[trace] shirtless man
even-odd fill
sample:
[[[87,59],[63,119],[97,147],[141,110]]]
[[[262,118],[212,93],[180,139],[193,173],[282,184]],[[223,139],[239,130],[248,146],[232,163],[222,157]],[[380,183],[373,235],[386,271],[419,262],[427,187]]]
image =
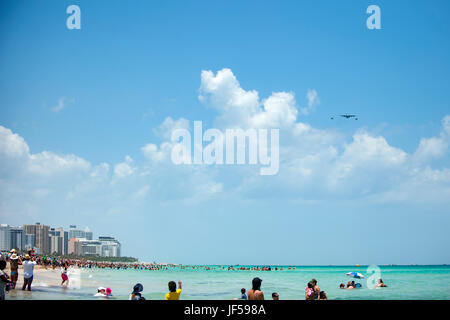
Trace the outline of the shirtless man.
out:
[[[252,280],[252,289],[248,291],[248,300],[264,300],[264,295],[260,288],[261,288],[261,285],[262,279],[261,279],[257,277]]]
[[[317,280],[313,278],[310,282],[313,286],[314,292],[314,299],[319,299],[320,295],[320,288],[317,284]]]

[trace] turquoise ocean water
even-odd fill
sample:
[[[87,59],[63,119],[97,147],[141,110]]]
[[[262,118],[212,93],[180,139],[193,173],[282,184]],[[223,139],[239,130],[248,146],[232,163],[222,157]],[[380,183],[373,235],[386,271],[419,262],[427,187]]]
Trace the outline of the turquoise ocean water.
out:
[[[163,299],[167,289],[167,282],[171,280],[182,281],[183,285],[181,299],[193,299],[197,300],[214,299],[229,300],[239,296],[241,288],[251,289],[251,279],[257,276],[263,279],[262,286],[266,299],[271,299],[271,292],[278,292],[281,299],[304,299],[304,290],[307,283],[312,278],[317,279],[321,290],[325,290],[329,298],[339,300],[348,299],[352,300],[363,299],[450,299],[450,266],[380,266],[381,277],[388,286],[387,288],[369,289],[367,285],[367,279],[352,279],[344,274],[353,271],[357,271],[368,277],[367,266],[296,266],[296,270],[288,270],[285,266],[283,271],[234,271],[212,266],[212,270],[207,271],[201,268],[172,268],[158,271],[142,270],[83,269],[80,273],[80,287],[72,286],[64,290],[57,284],[35,276],[34,291],[30,293],[19,291],[8,293],[7,299],[100,299],[93,296],[99,286],[110,287],[115,299],[127,299],[132,289],[133,285],[139,282],[143,284],[144,288],[143,294],[146,299]],[[351,279],[362,284],[362,289],[346,290],[339,289],[339,283],[346,283]],[[57,269],[53,272],[59,273]]]

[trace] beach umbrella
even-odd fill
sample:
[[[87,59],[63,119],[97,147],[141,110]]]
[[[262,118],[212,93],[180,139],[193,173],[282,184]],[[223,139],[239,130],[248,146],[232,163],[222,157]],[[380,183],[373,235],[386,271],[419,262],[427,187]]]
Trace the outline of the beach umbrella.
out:
[[[350,277],[361,279],[359,278],[364,278],[364,277],[361,273],[357,272],[349,272],[345,274],[348,276],[352,276]]]

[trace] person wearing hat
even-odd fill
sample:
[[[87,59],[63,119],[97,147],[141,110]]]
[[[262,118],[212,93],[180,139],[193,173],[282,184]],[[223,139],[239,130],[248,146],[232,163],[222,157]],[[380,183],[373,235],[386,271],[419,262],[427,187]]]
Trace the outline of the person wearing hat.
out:
[[[34,267],[36,264],[35,258],[30,258],[30,254],[26,254],[24,257],[25,262],[24,260],[22,263],[24,275],[24,282],[22,288],[22,290],[28,289],[28,291],[31,291],[31,285],[33,281],[33,275]]]
[[[15,289],[16,284],[18,277],[18,271],[19,265],[22,265],[22,262],[20,258],[13,250],[15,251],[15,249],[11,250],[12,253],[9,258],[11,275],[11,279],[12,283],[11,288],[14,289]]]
[[[106,288],[102,287],[98,287],[97,291],[99,291],[93,296],[100,297],[106,297]]]
[[[141,294],[141,293],[143,290],[143,285],[139,283],[138,283],[133,287],[133,291],[130,295],[129,300],[145,300],[144,296],[143,298]]]
[[[262,279],[255,277],[252,281],[252,289],[248,291],[248,300],[264,300],[264,295],[262,291],[261,292],[261,287]]]

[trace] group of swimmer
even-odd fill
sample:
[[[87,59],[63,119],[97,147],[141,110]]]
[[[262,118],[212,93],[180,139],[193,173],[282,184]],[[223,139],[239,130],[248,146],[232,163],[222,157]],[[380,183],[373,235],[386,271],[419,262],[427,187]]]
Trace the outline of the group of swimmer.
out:
[[[346,286],[344,283],[341,283],[339,287],[341,289],[353,289],[360,288],[363,286],[359,283],[355,283],[355,281],[349,281]],[[380,278],[375,286],[376,287],[387,287],[387,285],[383,282],[384,281]]]
[[[241,288],[241,294],[239,298],[233,298],[233,300],[265,300],[264,294],[261,289],[262,279],[256,276],[252,281],[252,289],[247,292],[245,288]],[[321,290],[316,279],[313,278],[312,280],[308,282],[305,291],[305,300],[328,300],[327,294]],[[165,296],[165,300],[179,300],[182,288],[182,282],[178,280],[178,289],[175,281],[169,281],[168,286],[169,291]],[[145,298],[142,294],[143,288],[143,284],[138,283],[134,286],[128,300],[145,300]],[[111,290],[110,288],[99,287],[97,293],[93,296],[109,298],[112,297]],[[347,289],[362,288],[361,284],[354,281],[349,281],[346,287],[344,283],[339,284],[341,289]],[[271,294],[272,300],[279,300],[280,296],[276,291]],[[382,279],[379,279],[376,287],[386,287]]]
[[[22,290],[27,290],[31,291],[31,284],[33,281],[33,269],[36,264],[46,267],[50,264],[54,269],[60,266],[62,282],[60,286],[65,287],[69,286],[68,268],[72,267],[85,268],[135,269],[142,270],[168,270],[168,268],[193,269],[215,270],[219,269],[231,271],[237,270],[254,271],[273,271],[283,270],[283,267],[257,266],[248,267],[240,266],[190,266],[181,265],[161,264],[154,263],[150,264],[121,263],[105,262],[95,262],[83,260],[65,259],[59,259],[48,257],[38,257],[32,249],[26,255],[18,255],[16,250],[12,249],[8,254],[3,254],[0,258],[0,300],[5,297],[3,292],[15,288],[18,276],[19,265],[23,266],[24,278]],[[241,300],[264,300],[264,295],[261,289],[262,279],[257,277],[252,280],[252,289],[247,292],[245,288],[242,288],[240,297],[234,299]],[[316,279],[313,279],[307,283],[305,290],[305,300],[328,300],[327,294],[323,291],[321,291]],[[169,281],[168,286],[169,291],[165,296],[165,300],[178,300],[180,296],[182,288],[181,280],[177,284],[173,281]],[[134,286],[129,298],[131,300],[146,300],[142,295],[143,285],[139,283]],[[111,288],[107,287],[99,287],[94,297],[100,297],[109,298],[113,297]],[[351,289],[362,288],[361,284],[350,280],[347,284],[341,283],[339,289]],[[8,262],[10,262],[11,278],[4,271]],[[271,294],[273,300],[279,300],[280,296],[276,291]],[[386,287],[382,279],[378,279],[377,287]],[[295,270],[295,267],[284,267],[288,270]]]

